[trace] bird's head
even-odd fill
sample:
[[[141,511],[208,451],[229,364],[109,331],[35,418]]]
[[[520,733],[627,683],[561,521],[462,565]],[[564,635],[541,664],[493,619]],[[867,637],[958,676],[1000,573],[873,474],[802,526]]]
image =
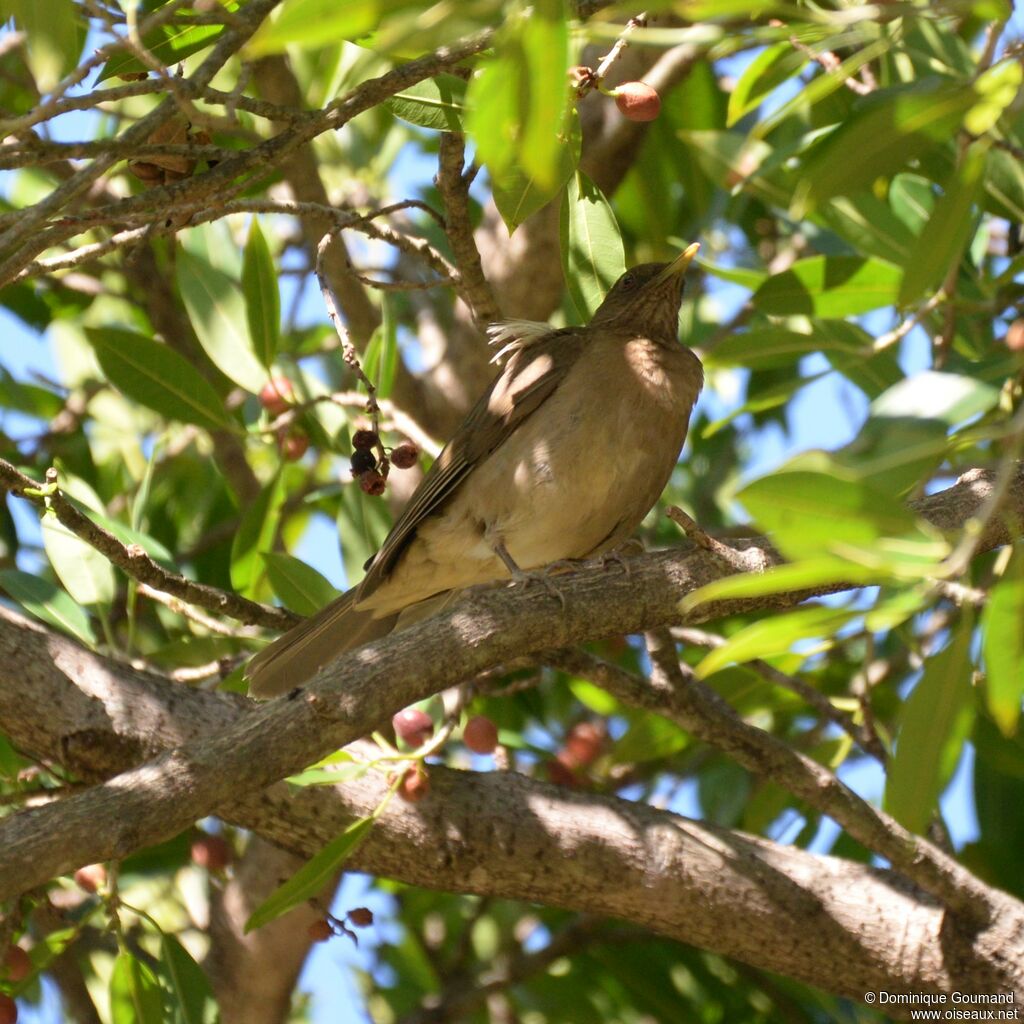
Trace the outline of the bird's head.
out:
[[[685,272],[699,249],[699,243],[693,243],[671,262],[642,264],[627,270],[614,284],[591,320],[591,324],[605,324],[620,323],[639,334],[643,334],[656,340],[676,340],[678,333],[678,316],[683,293]]]

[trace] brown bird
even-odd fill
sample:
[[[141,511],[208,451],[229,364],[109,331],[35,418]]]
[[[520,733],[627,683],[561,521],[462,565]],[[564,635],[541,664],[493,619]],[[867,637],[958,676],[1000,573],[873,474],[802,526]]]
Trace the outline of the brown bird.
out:
[[[613,549],[629,537],[660,496],[677,461],[704,377],[699,359],[677,339],[684,273],[700,246],[692,244],[671,263],[637,265],[619,278],[587,326],[542,331],[513,342],[507,363],[430,468],[359,584],[253,657],[246,670],[253,696],[270,697],[304,683],[336,656],[440,610],[464,588],[505,578],[522,579],[528,572],[558,561],[590,558]]]

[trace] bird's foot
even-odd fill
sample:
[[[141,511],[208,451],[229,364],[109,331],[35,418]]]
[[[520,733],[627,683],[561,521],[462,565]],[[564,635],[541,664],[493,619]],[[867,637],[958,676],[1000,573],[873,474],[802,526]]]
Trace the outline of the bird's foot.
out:
[[[566,604],[565,596],[551,578],[551,565],[543,569],[532,571],[524,571],[519,569],[511,570],[512,578],[508,585],[510,587],[521,586],[525,588],[531,585],[539,584],[550,594],[558,600],[562,610],[564,611]]]

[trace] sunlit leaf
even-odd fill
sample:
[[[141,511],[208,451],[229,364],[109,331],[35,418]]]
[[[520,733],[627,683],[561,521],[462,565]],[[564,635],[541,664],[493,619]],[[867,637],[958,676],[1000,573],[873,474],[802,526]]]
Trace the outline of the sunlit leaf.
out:
[[[904,379],[875,400],[870,407],[870,415],[878,419],[909,417],[938,420],[949,426],[954,426],[973,416],[993,408],[998,401],[999,394],[997,389],[974,378],[950,373],[926,370]]]
[[[280,297],[276,270],[269,248],[255,216],[252,221],[244,252],[242,275],[242,287],[252,347],[257,357],[265,368],[270,369],[276,355],[280,334]]]
[[[163,1001],[158,979],[150,967],[126,951],[121,951],[115,960],[109,983],[111,1024],[163,1024]]]
[[[600,190],[580,171],[570,178],[562,203],[560,219],[561,256],[570,299],[580,322],[587,322],[601,303],[608,291],[625,269],[625,254],[620,234],[611,206]]]
[[[973,84],[979,98],[964,117],[964,127],[973,135],[980,136],[992,129],[1004,111],[1017,98],[1024,76],[1024,70],[1016,59],[1004,59],[982,73]]]
[[[177,279],[183,300],[201,345],[211,360],[228,378],[254,394],[258,394],[267,380],[267,372],[255,356],[247,327],[248,317],[245,300],[238,282],[227,274],[191,253],[180,251],[177,256]]]
[[[359,846],[366,838],[373,824],[373,818],[363,818],[356,821],[315,855],[289,879],[275,890],[266,901],[255,910],[245,925],[245,931],[249,932],[268,923],[312,897],[319,895],[324,887],[332,880],[343,863]]]
[[[992,587],[981,621],[984,639],[984,654],[986,671],[985,696],[990,713],[1005,736],[1014,736],[1020,718],[1022,697],[1024,697],[1024,558],[1019,550],[1014,553],[1002,578]]]
[[[204,971],[176,937],[161,931],[159,970],[168,990],[175,1024],[215,1024],[219,1017],[219,1010],[208,979]]]
[[[907,828],[919,833],[924,832],[936,808],[939,794],[956,762],[966,734],[962,717],[968,713],[972,694],[970,652],[972,632],[969,618],[965,616],[944,649],[927,660],[923,674],[904,705],[895,754],[886,780],[885,808]]]
[[[807,62],[808,58],[787,41],[763,48],[749,64],[733,87],[728,102],[727,126],[731,127],[749,111],[757,107],[775,88],[798,72]]]
[[[822,318],[837,318],[859,314],[895,303],[902,275],[901,268],[879,259],[850,256],[827,256],[819,255],[800,260],[787,270],[768,278],[753,295],[754,305],[764,313],[781,316],[802,314]]]
[[[284,497],[281,474],[277,474],[270,483],[263,488],[258,497],[245,511],[233,541],[231,552],[231,582],[235,590],[248,597],[257,598],[266,570],[262,556],[271,549],[278,525],[278,514]]]
[[[130,331],[113,328],[85,328],[85,334],[96,353],[99,363],[110,382],[128,397],[172,420],[190,423],[213,430],[233,428],[233,422],[224,409],[223,403],[213,388],[188,361],[167,346]]]
[[[0,569],[0,589],[31,615],[61,631],[70,634],[88,647],[95,647],[96,638],[87,613],[64,591],[48,580],[16,569]]]
[[[466,83],[459,77],[443,74],[422,81],[404,89],[390,98],[384,105],[397,117],[414,125],[441,131],[463,131],[463,117],[466,113]]]

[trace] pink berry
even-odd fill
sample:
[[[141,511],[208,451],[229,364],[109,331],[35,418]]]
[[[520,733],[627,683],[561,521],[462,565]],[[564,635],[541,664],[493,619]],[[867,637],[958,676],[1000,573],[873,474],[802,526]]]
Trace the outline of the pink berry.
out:
[[[646,122],[654,120],[658,116],[661,106],[660,96],[654,88],[642,82],[627,82],[617,87],[613,92],[616,104],[620,112],[628,119],[638,122]]]

